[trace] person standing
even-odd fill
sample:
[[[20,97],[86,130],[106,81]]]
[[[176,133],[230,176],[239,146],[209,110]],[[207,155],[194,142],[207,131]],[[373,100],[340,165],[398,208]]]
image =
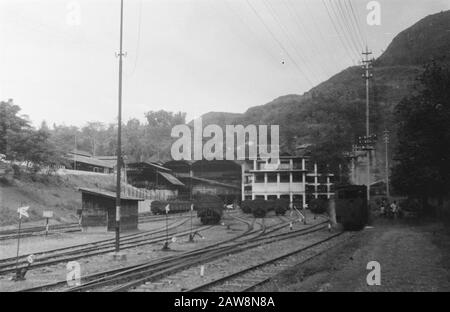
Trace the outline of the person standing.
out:
[[[398,211],[398,207],[396,201],[394,201],[391,205],[391,209],[394,219],[398,218],[397,217]]]

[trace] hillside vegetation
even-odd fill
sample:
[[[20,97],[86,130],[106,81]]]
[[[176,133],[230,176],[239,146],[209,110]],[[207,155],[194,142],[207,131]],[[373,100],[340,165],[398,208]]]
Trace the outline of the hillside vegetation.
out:
[[[66,174],[64,175],[38,175],[32,176],[24,175],[19,178],[2,178],[0,181],[0,225],[4,225],[17,223],[17,207],[24,205],[30,206],[29,213],[30,217],[24,220],[29,221],[42,220],[42,212],[45,210],[54,210],[54,221],[61,222],[77,222],[76,210],[81,208],[81,194],[78,190],[79,187],[107,189],[111,190],[115,188],[114,182],[115,176],[102,174],[92,175]]]

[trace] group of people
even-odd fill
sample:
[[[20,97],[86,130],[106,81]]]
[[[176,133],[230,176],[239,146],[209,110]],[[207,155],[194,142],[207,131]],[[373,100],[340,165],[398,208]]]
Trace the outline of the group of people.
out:
[[[400,207],[395,200],[390,204],[389,203],[385,198],[381,202],[379,207],[380,211],[380,216],[383,217],[392,218],[396,219],[397,218],[401,218],[402,214]]]

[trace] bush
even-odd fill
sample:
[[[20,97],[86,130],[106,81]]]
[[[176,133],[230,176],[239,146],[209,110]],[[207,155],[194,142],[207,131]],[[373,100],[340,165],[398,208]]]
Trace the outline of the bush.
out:
[[[328,204],[328,200],[320,199],[314,199],[310,201],[308,206],[311,212],[312,212],[315,214],[321,214],[326,212],[327,210]]]
[[[420,200],[414,199],[408,198],[408,199],[401,201],[399,205],[402,210],[410,212],[414,212],[419,213],[421,209],[421,205],[419,201]]]
[[[276,215],[284,215],[288,209],[289,207],[289,201],[284,199],[277,199],[275,202],[275,211]]]
[[[269,206],[267,201],[263,199],[256,199],[252,201],[252,207],[251,205],[252,213],[255,217],[260,218],[265,217],[266,214],[269,209],[268,208]]]
[[[242,201],[241,206],[241,210],[244,211],[242,212],[247,214],[252,212],[251,207],[252,201],[250,200],[246,200]]]

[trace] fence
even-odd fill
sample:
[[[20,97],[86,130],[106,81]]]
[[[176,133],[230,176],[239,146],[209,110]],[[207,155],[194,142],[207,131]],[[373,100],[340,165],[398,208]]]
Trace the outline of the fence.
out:
[[[127,185],[122,185],[122,191],[125,195],[133,197],[142,198],[148,200],[169,200],[174,198],[178,196],[178,191],[176,190],[152,190],[137,188],[133,186],[129,185],[125,184]]]

